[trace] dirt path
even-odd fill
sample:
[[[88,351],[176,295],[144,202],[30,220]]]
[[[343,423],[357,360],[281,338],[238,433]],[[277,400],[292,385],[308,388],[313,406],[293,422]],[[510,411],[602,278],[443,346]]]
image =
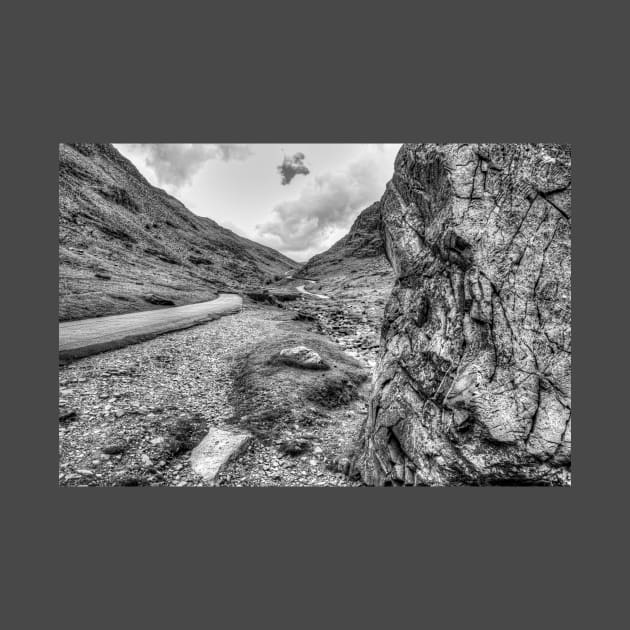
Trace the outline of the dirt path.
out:
[[[128,347],[81,359],[60,369],[59,481],[60,485],[205,485],[190,467],[190,446],[199,441],[210,426],[227,428],[233,411],[228,400],[232,385],[230,373],[235,355],[257,342],[277,334],[280,326],[290,326],[294,313],[269,307],[246,306],[242,312],[191,329],[179,331]],[[329,471],[326,464],[355,435],[362,416],[364,401],[356,401],[355,405],[337,412],[312,429],[315,448],[306,456],[295,458],[279,453],[276,448],[255,442],[220,478],[221,485],[358,485],[341,474]]]

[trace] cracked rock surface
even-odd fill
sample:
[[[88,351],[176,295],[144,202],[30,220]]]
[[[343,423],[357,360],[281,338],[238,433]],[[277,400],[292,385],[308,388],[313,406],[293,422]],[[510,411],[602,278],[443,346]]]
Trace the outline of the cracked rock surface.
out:
[[[358,465],[366,483],[378,485],[538,484],[570,485],[571,425],[571,147],[551,144],[406,144],[396,158],[394,174],[380,203],[381,224],[387,257],[397,278],[385,308],[380,347]]]

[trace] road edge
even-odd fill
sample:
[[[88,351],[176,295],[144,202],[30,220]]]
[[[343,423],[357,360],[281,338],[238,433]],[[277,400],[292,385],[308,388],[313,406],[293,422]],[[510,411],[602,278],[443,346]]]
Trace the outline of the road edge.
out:
[[[153,339],[159,336],[182,330],[213,321],[227,315],[232,315],[240,311],[235,309],[234,311],[219,314],[215,313],[208,314],[198,319],[169,327],[170,328],[154,331],[131,335],[117,339],[64,350],[59,350],[59,365],[66,365],[78,359],[112,350],[118,349]]]

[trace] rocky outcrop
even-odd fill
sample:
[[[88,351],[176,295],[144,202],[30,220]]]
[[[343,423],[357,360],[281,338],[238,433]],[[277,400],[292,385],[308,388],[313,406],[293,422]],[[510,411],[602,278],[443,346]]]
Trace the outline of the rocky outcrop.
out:
[[[397,278],[385,310],[378,361],[358,465],[366,483],[378,485],[570,484],[571,430],[571,164],[570,147],[548,144],[409,144],[402,147],[396,159],[394,175],[379,205],[386,252]]]

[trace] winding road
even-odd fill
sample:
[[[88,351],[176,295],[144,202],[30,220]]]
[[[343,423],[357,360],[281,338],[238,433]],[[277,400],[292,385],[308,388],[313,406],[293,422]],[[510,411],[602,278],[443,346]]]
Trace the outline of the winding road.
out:
[[[318,294],[312,293],[308,291],[305,289],[305,285],[301,285],[296,287],[297,291],[304,294],[313,296],[322,299],[330,299],[330,296],[327,296],[322,294]],[[315,283],[315,281],[311,280],[309,280],[306,282]]]
[[[64,322],[59,324],[59,360],[64,362],[147,340],[162,334],[179,330],[216,319],[222,316],[240,311],[242,307],[242,298],[235,294],[221,294],[216,300],[182,306],[165,308],[126,314]]]

